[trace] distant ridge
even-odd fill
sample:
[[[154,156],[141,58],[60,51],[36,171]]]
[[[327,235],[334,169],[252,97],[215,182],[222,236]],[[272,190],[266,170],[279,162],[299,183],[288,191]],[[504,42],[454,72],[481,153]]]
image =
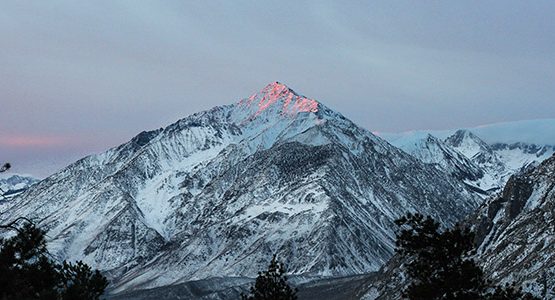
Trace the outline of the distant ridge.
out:
[[[475,134],[489,144],[502,143],[510,144],[517,143],[524,143],[540,145],[546,145],[555,146],[555,117],[548,119],[540,119],[504,122],[482,125],[474,127],[452,129],[446,130],[418,130],[395,133],[380,132],[376,134],[384,138],[389,141],[393,141],[400,138],[429,133],[439,138],[444,139],[453,134],[460,129],[465,129]]]

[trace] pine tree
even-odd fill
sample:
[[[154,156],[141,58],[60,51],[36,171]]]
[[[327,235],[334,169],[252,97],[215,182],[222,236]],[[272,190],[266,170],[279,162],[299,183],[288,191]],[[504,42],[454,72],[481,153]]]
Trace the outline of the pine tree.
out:
[[[396,223],[401,229],[397,236],[397,253],[401,255],[406,262],[405,267],[411,281],[409,285],[403,292],[403,296],[411,300],[458,299],[488,299],[492,300],[519,299],[536,299],[527,293],[523,293],[521,289],[517,289],[513,286],[497,287],[492,287],[486,279],[482,270],[471,257],[475,254],[474,233],[467,228],[457,227],[440,232],[440,225],[434,219],[418,214],[410,214],[397,220]]]
[[[276,260],[276,255],[274,255],[269,266],[267,271],[259,272],[259,273],[254,286],[250,288],[250,295],[241,294],[241,300],[293,300],[297,299],[296,294],[297,290],[290,287],[287,281],[287,277],[285,276],[286,270],[284,264]]]
[[[0,173],[8,171],[11,167],[11,164],[9,163],[4,163],[0,168]]]
[[[12,223],[0,226],[1,228],[14,230],[18,233],[9,239],[0,239],[0,289],[0,299],[15,299],[68,300],[73,299],[94,300],[99,299],[107,285],[107,279],[97,271],[92,271],[90,267],[80,261],[73,265],[64,261],[61,265],[56,263],[50,258],[46,247],[45,232],[37,227],[31,222],[25,218],[19,218]],[[16,224],[21,220],[27,220],[25,224],[21,226]]]
[[[11,168],[11,164],[9,163],[5,163],[1,166],[0,167],[0,173],[6,172],[7,171]],[[0,199],[4,199],[5,200],[7,199],[5,195],[5,193],[8,191],[4,191],[1,187],[0,189]]]
[[[107,283],[106,279],[98,270],[92,271],[91,267],[78,260],[75,264],[68,263],[64,261],[59,268],[59,272],[61,277],[62,288],[61,293],[62,299],[97,299],[103,292],[106,287]]]

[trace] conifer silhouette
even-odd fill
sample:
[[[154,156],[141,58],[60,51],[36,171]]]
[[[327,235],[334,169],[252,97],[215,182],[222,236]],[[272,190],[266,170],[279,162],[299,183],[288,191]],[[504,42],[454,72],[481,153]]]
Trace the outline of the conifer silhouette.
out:
[[[250,289],[249,295],[241,294],[241,300],[293,300],[297,299],[296,294],[297,290],[290,287],[287,281],[287,277],[285,276],[286,270],[284,264],[277,261],[275,254],[273,256],[267,271],[259,272],[258,276],[254,285]]]
[[[409,214],[395,221],[401,230],[397,233],[397,253],[401,255],[406,262],[404,266],[411,280],[410,284],[403,292],[403,297],[413,300],[457,299],[512,300],[537,299],[530,294],[522,292],[522,288],[517,288],[513,285],[499,286],[491,286],[481,269],[472,258],[475,253],[474,234],[470,229],[457,226],[451,229],[440,231],[440,224],[430,217],[425,217],[420,214]]]

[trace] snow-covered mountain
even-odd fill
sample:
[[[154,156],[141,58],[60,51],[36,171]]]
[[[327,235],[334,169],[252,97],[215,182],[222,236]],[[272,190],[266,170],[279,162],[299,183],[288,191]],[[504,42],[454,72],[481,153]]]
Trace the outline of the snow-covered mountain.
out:
[[[27,189],[32,185],[38,182],[39,180],[31,176],[14,174],[10,175],[2,174],[0,177],[0,195],[3,195],[3,197],[0,197],[0,201],[15,197]]]
[[[488,144],[471,132],[467,130],[459,130],[446,139],[446,143],[470,159],[477,165],[481,167],[487,175],[482,181],[482,185],[491,188],[502,188],[511,175],[518,173],[528,168],[535,166],[551,156],[555,151],[555,146],[545,145],[528,144],[522,142],[509,144],[503,143],[498,143]]]
[[[439,139],[428,133],[411,135],[410,138],[399,139],[391,142],[393,145],[399,148],[426,163],[437,165],[437,167],[448,172],[448,173],[461,180],[471,181],[475,181],[482,178],[484,174],[483,170],[466,156]]]
[[[318,102],[300,95],[278,82],[266,86],[261,92],[231,105],[219,107],[187,117],[163,129],[141,133],[129,142],[100,154],[84,158],[42,181],[12,201],[0,205],[0,221],[7,221],[22,215],[34,218],[49,231],[49,248],[59,259],[80,259],[108,273],[115,291],[152,287],[217,276],[253,276],[266,266],[271,254],[277,253],[293,273],[318,276],[354,274],[377,270],[394,252],[393,220],[409,211],[418,211],[433,216],[447,226],[456,223],[479,205],[481,199],[464,184],[435,166],[423,162],[393,146]]]
[[[474,133],[474,129],[459,129],[448,135],[444,132],[432,132],[445,139],[436,138],[431,132],[419,131],[400,134],[382,134],[389,142],[424,162],[434,164],[468,184],[489,193],[499,191],[513,174],[534,166],[551,156],[555,151],[555,141],[551,144],[537,144],[522,142],[507,143],[499,142],[486,143],[483,139]],[[491,141],[512,140],[508,138],[509,133],[502,133],[500,124],[493,129],[485,131]],[[506,125],[504,126],[516,130],[523,140],[540,140],[536,133],[527,126],[519,130],[515,129],[515,125]],[[525,130],[529,130],[530,139],[525,137]],[[480,127],[476,131],[481,132],[486,129]],[[494,136],[496,132],[500,136],[496,140]],[[544,120],[543,123],[552,124]]]

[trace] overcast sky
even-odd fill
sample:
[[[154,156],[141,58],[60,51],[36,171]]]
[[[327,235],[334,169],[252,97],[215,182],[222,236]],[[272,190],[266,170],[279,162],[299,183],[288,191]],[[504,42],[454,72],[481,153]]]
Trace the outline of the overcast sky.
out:
[[[259,90],[268,83],[276,80],[339,111],[357,123],[373,131],[396,131],[466,127],[495,122],[555,117],[555,1],[236,1],[38,1],[2,1],[0,14],[0,161],[12,161],[15,172],[43,176],[84,155],[123,143],[140,131],[165,126],[192,113],[218,105],[232,103]]]

